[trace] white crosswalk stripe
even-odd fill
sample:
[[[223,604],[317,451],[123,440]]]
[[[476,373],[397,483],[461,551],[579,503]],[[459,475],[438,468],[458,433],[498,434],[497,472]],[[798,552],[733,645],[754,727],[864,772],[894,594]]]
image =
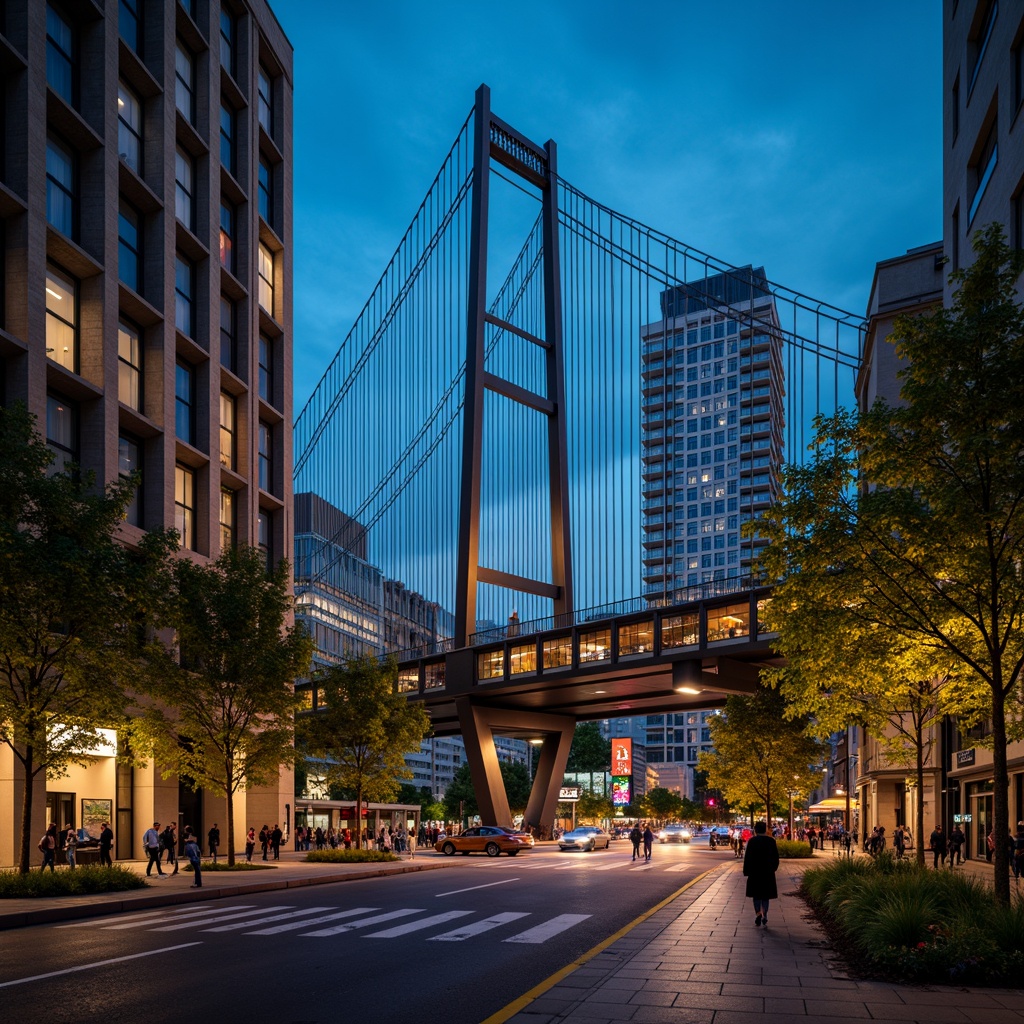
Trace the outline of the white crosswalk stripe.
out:
[[[566,914],[558,916],[531,929],[505,939],[504,942],[515,943],[539,944],[591,917],[589,914]]]
[[[421,930],[453,920],[470,915],[473,911],[448,911],[378,932],[370,933],[366,938],[396,938],[406,934]]]
[[[403,909],[382,914],[369,918],[325,929],[304,933],[308,937],[322,937],[340,934],[361,928],[368,927],[391,920],[404,917],[423,912],[422,908]]]
[[[294,909],[288,906],[270,906],[270,907],[241,910],[233,908],[231,912],[222,914],[207,919],[202,922],[203,926],[210,923],[225,921],[245,917],[251,917],[262,914]],[[165,932],[182,930],[197,927],[197,922],[189,921],[163,926],[153,929],[154,931]]]
[[[331,910],[332,908],[324,906],[320,906],[297,910],[293,910],[287,913],[278,914],[267,917],[261,918],[259,923],[263,925],[286,920],[292,920],[307,915]],[[253,921],[237,921],[233,923],[213,928],[201,928],[201,930],[217,933],[239,930],[252,927]],[[308,920],[300,923],[308,924]]]
[[[451,931],[430,938],[430,941],[462,941],[516,920],[529,916],[526,912],[507,912],[497,914],[483,920],[469,923]]]
[[[251,935],[274,935],[309,927],[313,925],[352,917],[367,913],[374,913],[380,908],[366,907],[359,907],[348,910],[336,912],[312,919],[293,921],[270,928],[265,928],[245,933]]]
[[[190,908],[186,910],[174,911],[163,911],[137,916],[127,921],[111,924],[95,926],[106,930],[125,930],[140,927],[148,927],[158,924],[184,920],[195,921],[223,913],[224,907],[207,907],[203,909]],[[243,909],[253,905],[236,905],[230,909],[236,910]]]

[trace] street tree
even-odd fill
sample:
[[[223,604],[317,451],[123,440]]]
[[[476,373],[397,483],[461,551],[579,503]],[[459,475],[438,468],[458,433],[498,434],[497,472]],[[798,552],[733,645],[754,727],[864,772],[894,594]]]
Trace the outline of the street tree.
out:
[[[456,772],[451,783],[445,789],[444,805],[447,817],[452,820],[476,816],[479,812],[477,799],[468,762],[464,762]],[[499,768],[512,814],[522,813],[527,806],[532,785],[528,768],[523,763],[503,761],[499,761]]]
[[[642,801],[646,812],[651,816],[661,821],[671,820],[678,817],[681,813],[683,802],[678,794],[663,787],[654,787],[646,793]]]
[[[398,792],[401,781],[413,777],[404,760],[406,754],[417,750],[430,729],[429,717],[421,704],[412,702],[397,690],[398,664],[392,657],[384,661],[371,656],[349,658],[318,673],[313,680],[318,696],[317,710],[300,715],[297,722],[297,745],[301,753],[316,763],[317,770],[327,783],[340,786],[354,794],[358,819],[364,801],[391,801]],[[355,829],[356,848],[361,844],[361,829]]]
[[[592,824],[599,824],[603,820],[611,818],[614,812],[611,798],[603,794],[584,790],[576,804],[577,821]]]
[[[567,764],[566,771],[570,773],[588,774],[590,778],[589,790],[594,790],[594,775],[607,773],[611,763],[611,742],[600,734],[600,726],[595,722],[585,722],[576,726]]]
[[[827,605],[840,577],[854,578],[840,589],[858,596],[847,614],[905,641],[945,656],[952,666],[947,707],[956,713],[961,729],[988,720],[992,727],[984,741],[993,751],[993,813],[996,836],[1009,834],[1007,742],[1021,733],[1024,659],[1024,419],[1024,310],[1017,300],[1016,286],[1024,267],[1024,252],[1009,248],[998,224],[974,235],[975,263],[952,273],[953,297],[951,307],[897,320],[891,337],[902,360],[900,405],[879,402],[863,414],[842,413],[819,422],[807,467],[790,471],[785,498],[758,527],[772,538],[763,563],[770,579],[780,582],[778,601],[796,576],[807,576],[801,588]],[[1004,843],[996,843],[994,883],[998,900],[1009,902],[1008,852]]]
[[[728,697],[723,713],[713,716],[709,720],[713,750],[699,754],[698,767],[707,774],[709,784],[722,792],[732,805],[764,808],[768,822],[790,792],[805,797],[820,781],[822,764],[826,756],[825,745],[808,733],[809,722],[806,717],[790,716],[783,696],[776,690],[760,686],[753,694]]]
[[[303,627],[286,625],[291,605],[290,570],[285,560],[268,571],[264,554],[254,547],[230,549],[208,566],[182,557],[177,563],[170,621],[176,632],[177,654],[152,684],[158,703],[150,712],[151,737],[166,778],[174,772],[226,799],[227,847],[228,865],[235,862],[234,795],[242,788],[270,785],[294,758],[293,733],[296,704],[294,680],[308,672],[313,646]]]
[[[54,472],[52,453],[37,433],[34,419],[21,404],[0,408],[0,741],[10,748],[25,780],[18,848],[18,870],[29,871],[32,813],[36,779],[62,777],[71,765],[89,765],[94,759],[88,752],[101,744],[100,728],[124,728],[130,707],[129,686],[161,648],[149,641],[161,613],[174,538],[159,531],[149,532],[134,550],[115,539],[139,480],[130,477],[100,488],[93,477],[68,466]]]

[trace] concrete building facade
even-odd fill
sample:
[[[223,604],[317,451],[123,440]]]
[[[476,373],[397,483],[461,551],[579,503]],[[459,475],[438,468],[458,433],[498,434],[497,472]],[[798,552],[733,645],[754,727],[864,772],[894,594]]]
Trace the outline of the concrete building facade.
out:
[[[4,268],[0,313],[0,401],[24,401],[45,433],[59,467],[74,461],[102,482],[138,470],[143,481],[122,531],[129,545],[157,526],[178,528],[184,556],[206,561],[231,545],[259,545],[271,561],[291,555],[292,293],[292,48],[265,0],[122,0],[117,4],[83,0],[8,0],[0,8],[0,70],[5,106],[0,184],[0,236]],[[85,798],[110,811],[120,858],[138,853],[140,832],[155,819],[202,825],[224,818],[222,801],[190,793],[154,768],[132,770],[118,760],[115,734],[91,767],[48,784],[32,828],[42,831],[44,816],[81,825]],[[246,793],[237,803],[238,842],[250,820],[289,822],[292,782],[288,772],[272,790]],[[9,754],[0,754],[0,864],[12,864],[19,782]]]

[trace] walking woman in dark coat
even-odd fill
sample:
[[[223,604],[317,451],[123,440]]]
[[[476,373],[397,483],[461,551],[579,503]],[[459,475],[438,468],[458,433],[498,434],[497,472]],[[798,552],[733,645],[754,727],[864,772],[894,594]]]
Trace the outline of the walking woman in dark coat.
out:
[[[756,915],[755,920],[755,927],[767,927],[768,919],[769,900],[777,898],[776,874],[779,864],[779,855],[775,839],[767,834],[767,828],[765,822],[757,822],[754,827],[754,834],[747,843],[743,864],[743,874],[747,877],[746,896],[752,898]]]

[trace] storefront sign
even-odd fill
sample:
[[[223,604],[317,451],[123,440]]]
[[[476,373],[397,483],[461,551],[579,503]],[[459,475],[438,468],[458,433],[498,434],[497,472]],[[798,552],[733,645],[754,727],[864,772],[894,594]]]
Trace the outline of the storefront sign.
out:
[[[632,777],[632,738],[611,738],[612,761],[610,774],[614,777]]]
[[[574,802],[580,800],[581,791],[580,787],[570,786],[564,786],[560,788],[559,796],[559,800],[565,802]]]
[[[956,767],[958,768],[970,766],[975,764],[975,748],[965,750],[956,751]]]
[[[953,814],[954,823],[971,823],[973,819],[973,815],[968,813],[969,814]]]

